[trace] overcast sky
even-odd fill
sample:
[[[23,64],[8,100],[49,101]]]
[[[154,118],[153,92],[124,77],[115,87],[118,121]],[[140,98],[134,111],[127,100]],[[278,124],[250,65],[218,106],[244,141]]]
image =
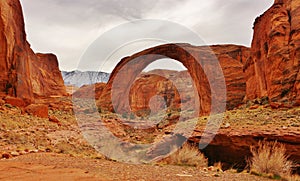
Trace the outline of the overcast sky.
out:
[[[35,52],[52,53],[57,54],[59,61],[61,70],[73,70],[77,69],[94,70],[100,70],[95,65],[87,66],[80,68],[78,66],[82,56],[88,48],[99,36],[117,26],[130,21],[142,19],[156,19],[167,20],[181,25],[191,30],[201,37],[206,44],[237,44],[250,46],[253,32],[252,28],[255,18],[261,14],[271,6],[274,0],[178,0],[76,0],[21,0],[23,7],[27,37],[28,40]],[[153,45],[148,43],[139,46],[140,49],[134,48],[129,51],[120,51],[115,61],[119,61],[120,57],[127,56],[135,52]],[[108,66],[100,69],[104,71],[111,71],[113,67]],[[161,29],[157,29],[157,34],[161,33]]]

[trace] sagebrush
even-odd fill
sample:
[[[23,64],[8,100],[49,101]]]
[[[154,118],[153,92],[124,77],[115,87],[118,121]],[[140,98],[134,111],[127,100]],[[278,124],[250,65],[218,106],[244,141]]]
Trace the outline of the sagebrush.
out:
[[[276,141],[274,142],[261,141],[258,143],[258,147],[250,147],[250,150],[253,156],[252,157],[249,162],[250,168],[252,173],[263,174],[271,174],[275,177],[288,177],[291,175],[293,166],[294,166],[293,162],[288,159],[289,157],[286,153],[286,149],[284,145]]]
[[[162,161],[164,163],[174,165],[190,166],[201,167],[207,167],[208,163],[207,159],[205,157],[199,150],[197,146],[193,146],[189,144],[184,144],[181,148]]]

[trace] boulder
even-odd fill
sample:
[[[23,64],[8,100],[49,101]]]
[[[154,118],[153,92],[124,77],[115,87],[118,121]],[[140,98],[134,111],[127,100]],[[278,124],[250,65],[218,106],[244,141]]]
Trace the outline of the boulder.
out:
[[[8,96],[3,100],[8,104],[9,104],[13,106],[19,107],[21,108],[26,106],[26,103],[22,100],[24,99],[18,98]]]
[[[60,124],[60,122],[58,118],[53,115],[50,115],[49,117],[49,121],[53,123]]]
[[[43,104],[32,104],[28,106],[25,109],[25,111],[29,114],[31,114],[38,117],[43,118],[48,118],[48,106]]]

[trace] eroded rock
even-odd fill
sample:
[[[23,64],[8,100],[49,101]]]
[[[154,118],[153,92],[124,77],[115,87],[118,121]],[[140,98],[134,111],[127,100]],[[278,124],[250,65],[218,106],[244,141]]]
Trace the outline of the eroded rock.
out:
[[[147,65],[160,58],[166,57],[177,60],[183,64],[187,68],[197,90],[199,98],[200,99],[194,98],[195,104],[199,105],[201,114],[210,114],[212,95],[215,95],[214,99],[220,102],[227,101],[227,108],[231,109],[241,103],[244,98],[246,90],[246,85],[243,73],[243,64],[249,55],[249,51],[246,47],[231,45],[223,45],[207,47],[198,47],[187,44],[167,44],[148,49],[141,52],[125,58],[119,63],[112,73],[109,81],[103,91],[97,103],[98,106],[103,110],[122,112],[123,111],[128,112],[129,106],[126,102],[130,96],[130,89],[133,92],[138,92],[138,90],[132,90],[131,88],[138,76]],[[139,109],[144,109],[149,100],[158,91],[152,87],[150,79],[144,79],[144,82],[140,80],[141,85],[135,85],[133,89],[137,88],[140,90],[143,83],[146,91],[146,85],[151,88],[147,88],[148,94],[144,100],[137,100],[131,97],[131,103],[140,102],[144,102]],[[224,75],[227,92],[227,100],[220,100],[222,99],[220,95],[226,90],[222,88],[222,76]],[[214,90],[216,94],[211,94],[211,88],[207,76],[210,76],[214,86],[219,88]],[[217,62],[221,65],[222,72],[216,72]],[[112,103],[114,100],[117,104],[113,107]],[[197,60],[201,61],[202,66],[201,67]],[[217,59],[217,61],[212,61]]]
[[[267,10],[264,14],[257,18],[254,25],[254,34],[251,49],[251,55],[245,65],[245,69],[247,84],[247,99],[253,99],[268,96],[272,102],[283,102],[293,104],[299,101],[300,97],[300,48],[300,1],[286,0],[279,1],[277,0],[271,8]]]
[[[25,32],[23,15],[21,6],[19,0],[6,0],[4,1],[0,1],[0,48],[0,92],[11,96],[23,99],[26,104],[33,103],[35,98],[46,96],[59,96],[66,95],[66,91],[63,82],[62,77],[58,68],[58,62],[56,56],[49,54],[35,54],[30,47],[30,45],[27,41]]]
[[[48,118],[48,106],[43,104],[32,104],[28,106],[25,109],[25,111],[29,114],[31,114],[38,117],[44,118]]]

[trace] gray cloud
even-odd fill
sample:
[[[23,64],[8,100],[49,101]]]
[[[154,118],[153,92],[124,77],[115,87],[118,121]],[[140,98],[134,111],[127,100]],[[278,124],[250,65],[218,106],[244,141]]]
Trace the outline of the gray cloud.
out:
[[[137,0],[21,0],[24,11],[26,28],[29,42],[32,44],[32,48],[38,52],[54,52],[59,58],[61,70],[71,70],[76,69],[81,57],[90,44],[105,32],[116,26],[133,20],[142,19],[161,19],[173,21],[183,25],[197,33],[204,39],[207,44],[217,44],[232,43],[250,46],[252,35],[253,20],[273,4],[273,0],[262,1],[260,0],[212,0],[208,1],[192,0],[149,0],[145,1]],[[157,33],[164,32],[164,29],[156,29]],[[88,65],[86,69],[92,69]],[[124,56],[128,55],[125,52]],[[140,49],[148,47],[141,47]]]

